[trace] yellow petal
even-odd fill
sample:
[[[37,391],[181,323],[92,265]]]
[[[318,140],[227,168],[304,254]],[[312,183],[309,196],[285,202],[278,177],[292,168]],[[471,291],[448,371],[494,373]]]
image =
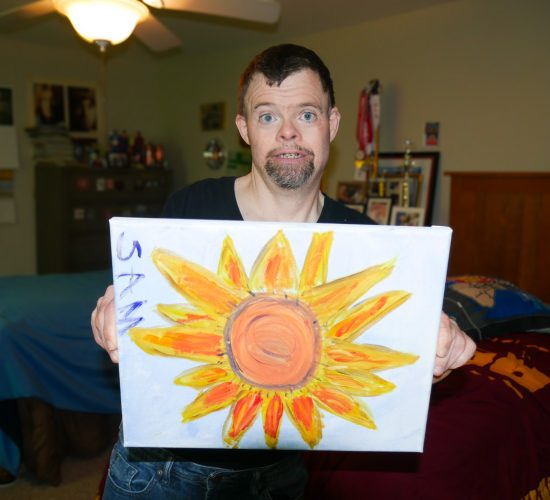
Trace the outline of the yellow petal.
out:
[[[183,326],[175,326],[164,328],[132,328],[129,332],[130,337],[141,349],[150,354],[182,357],[187,359],[208,362],[218,362],[225,352],[223,338],[221,334],[208,332],[191,330]]]
[[[180,304],[158,304],[157,307],[158,312],[171,320],[195,329],[203,329],[215,331],[223,331],[226,320],[226,318],[212,314],[210,315],[203,313]]]
[[[300,277],[299,291],[301,292],[325,283],[328,271],[328,261],[330,250],[333,240],[333,231],[322,233],[314,233],[306,256]]]
[[[188,386],[197,389],[201,389],[234,378],[234,374],[223,362],[222,364],[210,365],[202,365],[185,371],[178,376],[173,382],[177,385]]]
[[[301,295],[300,300],[308,304],[312,309],[321,324],[325,325],[330,319],[349,307],[373,286],[388,276],[392,271],[394,267],[394,260],[382,264],[368,268],[358,273],[344,277],[306,291]]]
[[[265,398],[263,403],[262,412],[263,425],[266,445],[271,448],[275,448],[277,444],[284,407],[281,398],[277,393],[273,393]]]
[[[260,392],[254,391],[240,397],[233,406],[225,423],[223,431],[223,439],[225,443],[232,447],[236,447],[246,432],[252,425],[256,418],[262,405],[262,397]]]
[[[341,369],[325,369],[324,373],[320,378],[326,380],[326,382],[335,387],[348,394],[360,396],[376,396],[390,392],[395,388],[394,384],[372,373],[366,372],[351,372]]]
[[[196,397],[194,401],[187,406],[182,413],[182,422],[186,423],[224,408],[230,405],[236,400],[241,389],[240,384],[229,381],[220,384],[207,390],[202,392]]]
[[[387,314],[405,302],[412,294],[402,291],[391,291],[368,299],[353,307],[350,311],[346,311],[335,317],[331,321],[335,323],[326,334],[325,336],[350,341],[358,337],[363,331],[373,325]]]
[[[405,353],[382,346],[363,344],[356,344],[344,342],[336,342],[328,345],[325,350],[328,366],[334,368],[341,368],[350,371],[378,371],[402,366],[414,363],[419,358],[417,355]]]
[[[218,276],[220,276],[226,284],[241,290],[248,290],[248,279],[241,260],[235,249],[233,241],[230,236],[226,236],[223,243],[218,269]]]
[[[163,250],[158,249],[152,252],[152,260],[160,271],[191,304],[208,314],[229,314],[242,299],[248,294],[230,289],[218,276],[207,269]]]
[[[264,247],[258,256],[252,268],[249,282],[251,290],[255,292],[265,292],[281,294],[288,293],[296,293],[298,280],[296,262],[289,243],[282,231],[279,231]]]
[[[346,419],[356,424],[361,425],[370,429],[376,429],[376,426],[367,407],[356,399],[334,388],[321,384],[317,384],[311,388],[311,395],[320,407],[338,416]]]
[[[284,400],[285,410],[289,418],[300,434],[303,440],[312,448],[318,444],[322,437],[322,431],[323,425],[321,416],[311,397],[304,394],[296,395],[285,395]]]

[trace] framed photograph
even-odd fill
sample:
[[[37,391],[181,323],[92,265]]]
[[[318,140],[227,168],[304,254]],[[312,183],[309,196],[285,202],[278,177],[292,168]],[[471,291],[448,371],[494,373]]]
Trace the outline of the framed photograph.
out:
[[[413,207],[419,207],[424,209],[424,219],[421,225],[430,225],[432,221],[433,208],[439,161],[439,152],[411,152],[413,165],[409,173],[409,205]],[[395,206],[403,204],[402,195],[402,185],[398,186],[395,181],[402,181],[404,176],[403,164],[405,152],[401,152],[379,153],[379,161],[378,178],[371,181],[378,183],[380,177],[386,180],[387,195],[392,197]]]
[[[367,202],[366,209],[366,214],[372,219],[379,224],[384,225],[388,225],[390,218],[392,202],[392,197],[369,197]]]
[[[200,107],[201,127],[203,131],[220,130],[224,130],[225,114],[225,102],[219,102],[213,103],[202,104]]]
[[[413,207],[393,206],[391,210],[391,215],[390,224],[398,226],[424,226],[423,222],[425,217],[425,209],[421,207]]]
[[[337,190],[337,200],[345,204],[351,204],[355,205],[360,204],[364,204],[366,201],[366,183],[359,181],[342,181],[338,183]]]
[[[68,86],[67,89],[69,126],[69,132],[97,134],[97,90],[93,87]]]
[[[33,126],[50,125],[66,125],[66,98],[65,87],[60,84],[39,81],[39,82],[32,82]]]

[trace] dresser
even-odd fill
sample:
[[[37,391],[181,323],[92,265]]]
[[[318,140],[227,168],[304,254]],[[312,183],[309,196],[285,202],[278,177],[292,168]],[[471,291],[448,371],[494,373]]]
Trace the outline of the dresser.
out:
[[[158,168],[142,170],[134,169],[95,169],[87,166],[75,165],[62,166],[50,164],[37,164],[35,168],[36,235],[37,270],[38,274],[91,271],[110,267],[110,244],[108,220],[114,216],[141,217],[158,217],[171,190],[171,171]]]
[[[550,304],[550,172],[446,172],[451,178],[450,223],[453,233],[449,270],[449,275],[478,274],[506,279]]]

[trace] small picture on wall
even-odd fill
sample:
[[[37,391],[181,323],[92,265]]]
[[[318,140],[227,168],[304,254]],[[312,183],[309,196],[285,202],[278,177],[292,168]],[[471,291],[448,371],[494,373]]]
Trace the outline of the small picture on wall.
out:
[[[423,225],[425,209],[420,207],[413,207],[393,206],[391,213],[391,217],[390,224],[398,226],[421,226]]]
[[[5,87],[0,87],[0,125],[14,125],[13,110],[12,89]]]
[[[65,104],[63,86],[55,84],[37,82],[33,84],[33,97],[34,107],[35,125],[61,125],[65,123]]]
[[[203,131],[220,130],[224,130],[225,114],[225,102],[219,102],[217,103],[209,103],[200,105],[201,126]]]
[[[68,86],[68,93],[69,119],[69,130],[72,132],[97,132],[97,101],[96,90],[91,87],[76,87]]]
[[[369,197],[367,204],[367,208],[366,212],[369,217],[379,224],[383,225],[387,225],[389,223],[390,215],[391,211],[392,201],[391,197]]]
[[[426,122],[425,126],[424,141],[425,146],[437,146],[439,143],[439,122]]]

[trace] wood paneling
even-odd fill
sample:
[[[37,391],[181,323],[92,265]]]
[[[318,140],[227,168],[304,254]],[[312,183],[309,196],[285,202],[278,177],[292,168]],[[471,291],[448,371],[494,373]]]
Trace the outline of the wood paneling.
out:
[[[451,199],[450,222],[453,232],[449,270],[449,275],[478,274],[506,279],[550,304],[550,173],[540,172],[447,172],[451,177]]]

